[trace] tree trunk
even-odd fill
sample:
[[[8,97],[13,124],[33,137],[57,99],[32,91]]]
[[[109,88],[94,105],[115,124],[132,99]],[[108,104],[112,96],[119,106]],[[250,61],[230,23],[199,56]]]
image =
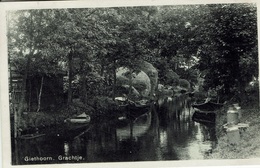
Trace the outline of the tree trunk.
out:
[[[129,84],[128,97],[129,99],[131,97],[133,85],[132,77],[133,73],[133,71],[131,68],[130,73]]]
[[[113,91],[112,95],[113,101],[115,99],[115,95],[116,83],[116,67],[115,63],[116,65],[116,60],[114,60],[113,65],[114,63],[113,68],[114,66],[113,71]]]
[[[31,54],[30,53],[27,57],[27,59],[26,68],[23,76],[22,87],[20,101],[18,107],[17,113],[15,115],[14,127],[15,133],[14,131],[14,136],[16,139],[19,135],[19,128],[21,127],[22,113],[25,109],[26,101],[26,88],[28,75],[29,71],[30,63]]]
[[[82,88],[81,95],[82,93],[81,98],[82,96],[82,101],[84,104],[87,103],[87,97],[86,82],[86,76],[84,72],[82,75],[82,87],[81,85]]]
[[[36,98],[38,101],[39,97],[39,92],[37,88],[35,88],[36,92]]]
[[[71,50],[68,55],[68,102],[67,100],[68,107],[72,102],[72,73],[73,59],[72,61],[73,57],[72,50]]]
[[[81,86],[80,88],[81,90],[79,94],[81,100],[84,104],[87,103],[87,93],[86,86],[87,88],[86,83],[86,74],[85,69],[84,67],[86,59],[85,61],[84,57],[80,57],[81,60],[80,65],[80,70]]]
[[[239,95],[239,101],[238,99],[239,102],[237,103],[241,104],[244,99],[245,101],[246,96],[245,91],[245,83],[240,79],[238,79],[238,83]]]
[[[41,103],[42,91],[43,86],[44,76],[42,76],[41,80],[41,84],[38,98],[38,105],[37,112],[39,112],[41,107]]]
[[[234,71],[231,73],[236,75],[235,78],[237,79],[238,83],[238,90],[239,94],[237,95],[239,95],[238,98],[238,103],[241,104],[243,100],[244,100],[246,95],[245,94],[245,87],[246,83],[242,80],[241,75],[241,68],[239,64],[240,57],[236,54],[236,51],[232,51],[235,53],[232,53],[232,55],[235,59],[234,61],[233,59],[234,68],[232,70]]]
[[[32,85],[30,80],[29,87],[29,92],[28,105],[28,112],[32,111],[31,110],[31,99],[32,95],[31,97],[32,92],[32,88],[31,84]]]
[[[26,55],[24,56],[27,57],[26,64],[26,66],[25,71],[23,75],[22,87],[21,94],[21,98],[18,107],[17,113],[13,115],[15,116],[14,127],[15,133],[14,131],[14,136],[16,139],[19,135],[19,128],[21,127],[22,113],[25,110],[26,106],[26,96],[27,80],[30,68],[31,58],[33,55],[35,51],[35,49],[33,45],[34,36],[33,35],[33,20],[32,13],[30,13],[30,22],[31,26],[29,32],[30,30],[30,36],[29,47],[28,47],[30,52],[29,53],[27,56]]]

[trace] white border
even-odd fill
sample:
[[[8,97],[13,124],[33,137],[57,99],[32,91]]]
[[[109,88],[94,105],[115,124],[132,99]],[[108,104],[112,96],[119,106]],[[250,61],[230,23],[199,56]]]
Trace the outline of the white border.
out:
[[[142,6],[163,5],[170,5],[199,4],[206,4],[227,3],[253,3],[258,1],[256,0],[141,0],[133,0],[129,1],[125,0],[77,0],[73,1],[41,1],[29,2],[31,1],[24,2],[26,1],[20,2],[4,2],[0,3],[5,7],[3,8],[11,10],[26,9],[42,9],[49,8],[47,9],[60,8],[84,8],[89,7],[87,8],[108,7],[113,7],[134,6]]]
[[[72,164],[51,164],[15,166],[11,166],[10,123],[9,119],[10,117],[9,111],[8,86],[8,75],[7,52],[6,23],[5,12],[7,10],[30,9],[62,8],[85,8],[108,7],[137,6],[166,5],[195,4],[200,4],[233,3],[257,3],[258,17],[259,15],[259,5],[257,0],[206,0],[203,1],[199,0],[143,0],[144,1],[138,0],[95,0],[88,0],[84,1],[62,1],[18,2],[0,2],[0,62],[1,63],[0,70],[0,80],[1,78],[0,87],[0,114],[1,126],[0,134],[2,137],[0,150],[2,146],[2,160],[0,151],[0,165],[2,164],[3,168],[12,167],[20,168],[21,167],[71,167],[69,166],[78,167],[86,167],[90,168],[95,167],[111,167],[115,168],[120,167],[147,167],[145,166],[154,167],[200,167],[209,166],[213,168],[221,166],[222,167],[244,168],[247,167],[260,167],[260,158],[253,159],[229,160],[207,160],[175,161],[165,161],[143,162],[135,162],[113,163],[94,163]],[[258,18],[258,28],[260,27],[259,16]],[[259,30],[258,31],[258,39],[260,39]],[[260,70],[260,64],[259,67]]]

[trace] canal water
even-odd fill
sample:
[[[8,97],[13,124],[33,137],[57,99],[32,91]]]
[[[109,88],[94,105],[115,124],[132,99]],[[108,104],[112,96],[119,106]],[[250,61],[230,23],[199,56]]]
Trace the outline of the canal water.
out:
[[[62,139],[58,134],[54,136],[46,136],[39,138],[28,140],[16,140],[13,144],[12,160],[13,164],[37,164],[60,163],[69,163],[108,162],[140,161],[184,160],[203,159],[216,147],[215,125],[206,125],[194,122],[191,118],[193,111],[190,107],[190,102],[186,99],[182,100],[177,98],[167,100],[160,108],[153,106],[149,112],[141,116],[134,121],[119,126],[110,122],[102,122],[93,124],[85,133],[78,133],[69,139]]]

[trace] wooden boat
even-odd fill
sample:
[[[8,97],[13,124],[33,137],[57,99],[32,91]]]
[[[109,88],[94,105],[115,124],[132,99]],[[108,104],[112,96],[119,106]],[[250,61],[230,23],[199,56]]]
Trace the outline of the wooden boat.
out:
[[[207,102],[199,104],[193,104],[192,107],[197,109],[201,111],[214,111],[219,109],[223,107],[224,104],[216,103],[210,101],[208,102]]]
[[[115,100],[119,102],[123,102],[122,103],[127,101],[127,98],[125,97],[115,97]]]
[[[151,101],[147,100],[139,100],[141,101],[132,102],[131,101],[127,107],[126,114],[126,115],[128,119],[135,119],[144,114],[148,112],[149,112],[151,105]]]
[[[152,102],[152,101],[144,99],[143,100],[135,101],[134,101],[120,97],[116,98],[116,100],[117,102],[118,100],[118,109],[120,109],[118,114],[117,121],[116,120],[117,125],[124,125],[130,121],[128,120],[134,120],[140,116],[148,112],[149,112]]]
[[[64,122],[75,123],[82,124],[89,123],[91,119],[90,116],[85,113],[83,113],[75,117],[71,118],[65,120]]]
[[[148,99],[144,99],[137,101],[133,101],[124,97],[116,97],[115,100],[119,108],[119,109],[126,110],[132,110],[130,111],[138,110],[138,111],[149,108],[151,104],[151,101],[147,100]]]
[[[200,123],[207,124],[213,124],[215,123],[216,115],[215,111],[202,111],[195,109],[195,111],[192,116],[192,120]]]
[[[136,102],[132,101],[129,101],[128,107],[127,105],[128,110],[136,110],[140,111],[141,110],[145,110],[150,107],[151,103],[149,100],[142,100],[138,101],[134,101]]]
[[[85,113],[83,113],[75,117],[71,118],[65,120],[65,124],[63,128],[57,135],[60,139],[69,141],[73,139],[79,135],[81,135],[90,130],[92,126],[90,122],[91,119],[90,116]]]
[[[209,124],[213,124],[215,123],[216,115],[216,110],[218,110],[222,108],[224,104],[216,103],[210,101],[200,104],[195,104],[191,106],[195,109],[195,111],[192,117],[192,120],[197,122]]]

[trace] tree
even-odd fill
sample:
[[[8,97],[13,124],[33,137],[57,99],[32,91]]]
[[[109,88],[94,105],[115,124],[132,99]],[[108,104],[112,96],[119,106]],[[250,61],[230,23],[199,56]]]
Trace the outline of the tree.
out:
[[[156,13],[153,18],[150,19],[149,26],[149,32],[147,35],[147,45],[153,58],[152,61],[159,70],[159,77],[161,81],[164,81],[164,74],[166,74],[169,69],[174,71],[181,75],[186,70],[188,74],[189,69],[197,63],[196,59],[198,50],[203,43],[202,31],[200,30],[204,22],[204,19],[207,15],[207,8],[203,5],[180,5],[178,6],[166,6],[158,7]]]
[[[251,4],[220,4],[218,5],[209,5],[210,13],[207,25],[208,27],[206,36],[208,40],[206,42],[201,48],[200,54],[200,64],[199,69],[208,71],[205,77],[206,81],[206,88],[210,88],[221,87],[221,95],[227,95],[233,94],[238,91],[241,99],[245,98],[244,90],[247,83],[252,79],[252,75],[258,76],[256,71],[248,71],[249,66],[256,70],[258,66],[256,50],[257,52],[257,26],[256,7]]]
[[[113,81],[112,92],[113,97],[115,96],[116,82],[116,72],[117,68],[122,67],[126,67],[130,69],[130,75],[134,70],[138,71],[140,69],[138,66],[138,61],[145,59],[145,52],[147,52],[145,45],[145,36],[147,29],[147,25],[142,22],[147,20],[147,13],[140,8],[132,7],[128,7],[126,8],[114,8],[101,10],[99,20],[102,24],[103,29],[105,28],[101,37],[104,37],[99,41],[100,51],[98,56],[102,70],[102,75],[104,75],[104,70],[112,76]]]
[[[18,135],[18,129],[21,125],[21,116],[23,111],[26,110],[26,92],[25,92],[27,84],[27,79],[32,71],[31,66],[32,58],[39,53],[43,44],[40,39],[44,36],[44,32],[42,30],[42,26],[45,26],[43,16],[44,15],[42,11],[34,10],[29,11],[22,11],[10,12],[8,18],[8,31],[9,29],[8,36],[8,49],[10,60],[10,66],[14,66],[19,70],[22,75],[22,87],[19,104],[17,113],[15,111],[15,128],[14,132],[16,138]]]

